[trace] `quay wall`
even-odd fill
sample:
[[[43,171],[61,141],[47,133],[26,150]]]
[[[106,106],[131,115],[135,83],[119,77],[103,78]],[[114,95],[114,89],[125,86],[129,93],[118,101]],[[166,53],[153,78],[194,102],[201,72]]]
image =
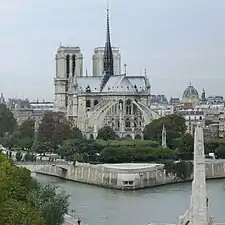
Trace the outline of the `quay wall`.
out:
[[[167,174],[163,168],[164,166],[160,164],[152,167],[137,169],[122,169],[108,168],[103,166],[97,165],[92,165],[85,163],[76,163],[76,166],[71,165],[63,166],[61,167],[57,165],[45,165],[40,169],[34,172],[37,173],[54,176],[73,181],[96,185],[111,188],[126,190],[131,190],[162,185],[174,183],[183,181],[179,180],[177,181],[175,176],[172,174]],[[206,179],[212,179],[225,178],[225,160],[210,160],[206,162]]]

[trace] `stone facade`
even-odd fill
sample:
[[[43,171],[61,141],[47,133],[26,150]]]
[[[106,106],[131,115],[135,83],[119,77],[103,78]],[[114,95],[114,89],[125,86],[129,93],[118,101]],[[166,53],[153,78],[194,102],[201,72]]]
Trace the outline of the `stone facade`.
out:
[[[79,48],[71,47],[66,47],[60,46],[56,54],[56,76],[54,80],[55,86],[55,104],[58,111],[64,112],[71,121],[73,125],[78,127],[88,139],[91,135],[96,138],[98,130],[106,125],[111,127],[115,130],[119,137],[131,139],[138,138],[142,138],[142,132],[145,126],[158,117],[157,113],[150,109],[149,102],[151,87],[146,74],[143,75],[133,76],[126,74],[115,74],[114,69],[120,66],[120,59],[114,61],[113,52],[111,46],[109,30],[109,17],[107,14],[107,38],[103,56],[104,65],[103,76],[97,76],[94,74],[91,76],[83,76],[82,61],[83,57]]]
[[[97,185],[99,186],[125,190],[132,190],[144,188],[151,187],[179,182],[173,174],[166,174],[162,164],[156,164],[151,166],[151,164],[146,165],[134,164],[118,164],[115,166],[113,165],[109,166],[104,164],[102,165],[94,165],[83,163],[77,163],[76,166],[70,165],[43,165],[45,166],[30,165],[24,166],[28,169],[34,172],[58,177],[73,181],[78,182]],[[209,179],[225,178],[225,160],[207,160],[205,173],[206,173],[206,178]]]

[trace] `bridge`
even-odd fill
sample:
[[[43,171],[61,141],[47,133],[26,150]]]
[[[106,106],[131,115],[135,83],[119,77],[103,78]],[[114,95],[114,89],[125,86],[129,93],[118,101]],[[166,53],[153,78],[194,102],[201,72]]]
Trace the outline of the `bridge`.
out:
[[[24,167],[31,171],[33,173],[40,171],[42,171],[40,170],[46,166],[50,166],[50,165],[54,166],[53,165],[58,167],[64,170],[67,170],[69,165],[69,162],[63,161],[57,161],[51,162],[45,161],[29,162],[24,162],[20,161],[22,162],[15,162],[16,165],[20,167]]]
[[[192,192],[191,196],[190,205],[185,214],[180,216],[179,218],[178,225],[225,225],[225,223],[213,223],[213,218],[209,215],[208,206],[208,200],[206,188],[205,161],[204,144],[203,129],[200,125],[195,129],[194,140],[194,162],[193,160],[194,168],[192,186]],[[152,223],[149,225],[169,225],[165,223],[155,224],[157,223]]]

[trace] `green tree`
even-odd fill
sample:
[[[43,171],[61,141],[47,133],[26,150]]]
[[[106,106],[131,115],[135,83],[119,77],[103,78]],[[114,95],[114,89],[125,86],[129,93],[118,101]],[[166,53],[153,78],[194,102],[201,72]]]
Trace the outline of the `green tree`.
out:
[[[15,147],[18,147],[18,144],[19,140],[17,136],[13,134],[8,134],[10,135],[5,136],[4,141],[3,139],[2,145],[7,148],[11,149]]]
[[[15,166],[11,160],[7,158],[2,154],[0,152],[0,194],[1,192],[0,199],[0,204],[5,201],[9,199],[19,200],[22,201],[26,201],[27,199],[27,193],[35,187],[35,183],[32,178],[30,174],[30,171],[25,168]]]
[[[68,213],[69,202],[68,204],[69,195],[66,195],[64,191],[59,193],[57,189],[57,186],[53,186],[48,184],[48,185],[43,186],[39,185],[37,189],[30,193],[29,200],[31,204],[31,205],[38,209],[42,214],[45,220],[46,224],[47,225],[59,225],[63,224],[64,220],[64,214]]]
[[[1,225],[23,225],[27,224],[38,225],[62,225],[64,218],[64,214],[67,212],[69,204],[68,201],[69,196],[63,192],[59,192],[55,186],[49,185],[43,186],[35,182],[32,178],[29,170],[21,167],[17,167],[13,162],[1,153],[0,154],[0,222]]]
[[[62,145],[56,150],[56,153],[62,156],[62,158],[64,158],[69,161],[75,160],[75,157],[79,162],[80,161],[87,158],[88,161],[96,161],[96,153],[100,153],[104,147],[104,146],[97,142],[93,140],[79,139],[71,139],[64,141]],[[76,158],[75,156],[76,154]]]
[[[109,126],[106,126],[104,127],[100,129],[99,129],[97,137],[97,139],[101,139],[106,141],[111,140],[116,140],[118,137],[114,130]]]
[[[194,139],[192,135],[188,133],[187,133],[185,134],[184,134],[180,140],[180,141],[177,153],[179,158],[185,160],[189,160],[193,159],[194,145]]]
[[[34,141],[32,146],[31,148],[31,152],[36,153],[40,153],[40,154],[49,152],[53,152],[54,150],[51,143],[49,142],[44,142]]]
[[[72,138],[75,139],[82,139],[83,137],[83,135],[81,131],[78,127],[73,127],[72,130]]]
[[[33,139],[34,137],[34,133],[35,121],[32,119],[28,119],[24,121],[23,121],[21,125],[18,126],[18,134],[19,138],[28,138]]]
[[[46,224],[44,219],[40,212],[33,208],[25,202],[23,201],[18,201],[11,199],[9,199],[0,205],[0,224],[3,225],[32,225],[44,225]]]
[[[183,136],[186,131],[185,119],[181,116],[175,115],[170,115],[168,116],[162,117],[153,121],[145,127],[144,132],[143,130],[145,140],[152,140],[156,141],[160,143],[161,142],[163,125],[165,125],[166,130],[167,134],[167,144],[169,148],[175,149],[177,146],[176,147],[177,142],[177,138],[181,138],[181,136]]]
[[[219,158],[224,159],[225,157],[225,145],[224,144],[220,144],[215,150],[216,156]]]
[[[141,162],[148,162],[155,161],[170,160],[174,158],[174,151],[170,149],[154,148],[135,146],[131,147],[125,146],[117,146],[112,147],[107,147],[101,152],[99,157],[99,161],[105,163],[120,163]]]
[[[18,146],[20,146],[23,150],[26,149],[26,150],[31,148],[33,144],[33,139],[30,137],[26,137],[21,139],[20,139],[16,142],[18,142]]]
[[[7,108],[5,104],[0,104],[0,137],[2,137],[7,133],[12,133],[14,130],[17,124],[16,119],[14,117],[13,113]]]
[[[39,142],[46,142],[51,143],[52,146],[55,150],[63,141],[72,137],[72,130],[70,125],[66,120],[64,116],[61,113],[49,112],[44,115],[44,116],[39,126],[37,138]]]

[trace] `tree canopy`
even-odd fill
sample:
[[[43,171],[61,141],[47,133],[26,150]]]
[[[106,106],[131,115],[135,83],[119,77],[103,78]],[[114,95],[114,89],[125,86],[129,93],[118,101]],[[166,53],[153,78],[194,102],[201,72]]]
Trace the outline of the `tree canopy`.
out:
[[[118,137],[114,130],[109,126],[104,126],[104,127],[99,129],[97,137],[97,139],[101,139],[106,141],[111,140],[116,140]]]
[[[0,191],[1,195],[0,196],[0,225],[17,224],[21,225],[25,224],[44,225],[45,223],[44,219],[41,214],[38,210],[32,207],[27,203],[28,199],[28,193],[35,187],[35,183],[32,179],[28,170],[24,168],[19,168],[15,166],[11,160],[6,158],[1,152],[0,155]]]
[[[57,186],[54,186],[49,184],[44,186],[40,185],[29,195],[29,202],[36,208],[41,212],[45,220],[46,225],[59,225],[63,224],[64,220],[64,214],[68,213],[69,202],[68,204],[69,195],[68,195],[64,192],[62,192],[58,193]]]
[[[26,224],[39,225],[59,225],[63,223],[64,219],[64,214],[67,213],[69,204],[68,201],[69,196],[64,193],[57,190],[57,186],[37,184],[32,178],[30,174],[30,171],[25,168],[18,167],[8,158],[1,153],[0,154],[0,222],[1,225],[22,225]]]
[[[38,129],[37,140],[40,142],[45,142],[50,143],[53,148],[56,149],[64,140],[68,139],[73,138],[74,135],[81,136],[82,133],[78,131],[78,128],[72,130],[71,124],[67,121],[65,117],[62,113],[54,112],[49,112],[44,115],[44,116],[40,124]]]
[[[7,133],[11,133],[13,132],[15,128],[17,123],[16,124],[16,119],[14,117],[13,113],[7,108],[5,104],[0,104],[0,137],[2,137]]]
[[[181,137],[177,151],[177,154],[180,159],[187,160],[191,160],[193,159],[194,145],[194,139],[192,135],[188,133],[185,134]]]
[[[165,126],[167,134],[167,146],[170,148],[174,149],[179,146],[176,146],[176,140],[177,138],[181,138],[185,133],[187,128],[185,124],[185,119],[182,117],[178,115],[170,115],[168,116],[162,117],[153,121],[145,127],[144,132],[143,130],[145,140],[152,140],[156,141],[160,143],[161,142],[163,125]]]

